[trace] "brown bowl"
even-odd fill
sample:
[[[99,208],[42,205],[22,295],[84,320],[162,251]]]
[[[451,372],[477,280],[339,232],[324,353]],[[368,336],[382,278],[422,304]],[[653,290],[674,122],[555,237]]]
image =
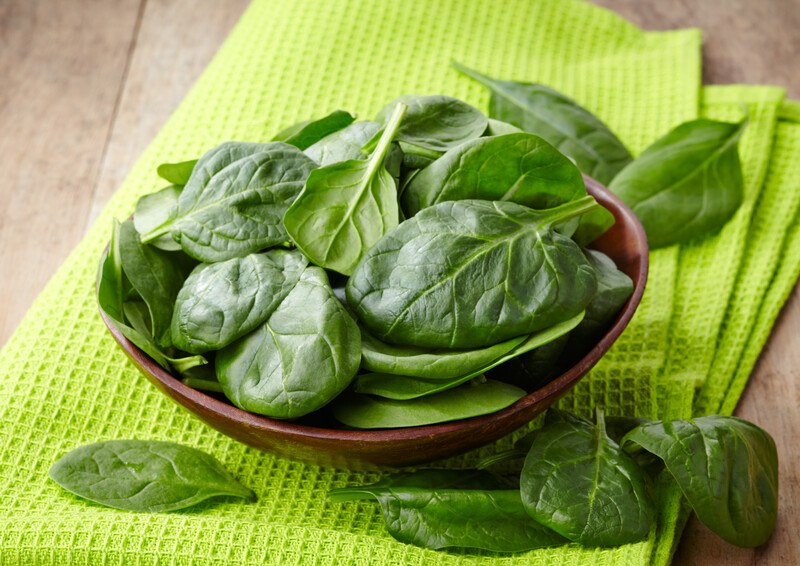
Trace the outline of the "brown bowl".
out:
[[[210,426],[235,439],[263,450],[293,459],[316,464],[359,469],[407,466],[431,461],[462,453],[497,440],[526,424],[560,398],[593,367],[617,339],[631,319],[643,295],[648,269],[648,246],[643,228],[631,210],[617,197],[591,178],[585,178],[588,191],[602,205],[612,212],[617,220],[615,226],[594,243],[593,247],[607,254],[634,281],[634,292],[609,329],[596,346],[568,370],[541,388],[527,395],[506,409],[484,416],[427,426],[374,430],[350,430],[312,426],[273,419],[244,411],[221,399],[189,387],[168,373],[122,335],[101,310],[103,319],[116,340],[140,370],[157,388]]]

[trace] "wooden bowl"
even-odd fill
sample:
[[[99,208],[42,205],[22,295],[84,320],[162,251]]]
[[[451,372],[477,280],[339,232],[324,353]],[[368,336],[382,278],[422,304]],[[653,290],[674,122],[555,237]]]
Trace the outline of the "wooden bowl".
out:
[[[356,469],[372,469],[420,464],[462,453],[497,440],[526,424],[560,398],[593,367],[617,339],[631,319],[643,295],[648,269],[648,246],[643,228],[631,210],[618,198],[592,179],[586,177],[587,191],[616,216],[616,225],[591,246],[605,253],[634,281],[634,292],[609,329],[597,345],[572,367],[543,387],[527,395],[508,408],[488,415],[428,426],[374,430],[350,430],[329,428],[273,419],[241,410],[223,399],[188,387],[168,373],[122,335],[101,310],[101,314],[113,336],[143,374],[160,390],[181,406],[215,429],[237,440],[263,450],[293,459],[315,464]]]

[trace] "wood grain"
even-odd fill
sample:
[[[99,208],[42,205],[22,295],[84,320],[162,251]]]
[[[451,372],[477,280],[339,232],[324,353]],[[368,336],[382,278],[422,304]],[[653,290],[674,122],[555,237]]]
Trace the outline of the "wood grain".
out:
[[[0,168],[4,173],[0,191],[0,295],[5,299],[0,310],[0,345],[4,344],[39,291],[74,246],[145,147],[194,82],[246,6],[247,0],[208,1],[184,0],[2,0],[0,6]],[[596,4],[611,8],[643,28],[656,30],[692,26],[704,30],[704,81],[710,83],[764,83],[785,86],[790,97],[800,98],[800,0],[719,0],[699,2],[688,0],[594,0]],[[793,528],[800,520],[800,453],[791,441],[800,433],[800,375],[800,293],[796,290],[779,321],[736,413],[762,425],[775,436],[781,456],[781,504],[778,528],[772,541],[759,550],[738,549],[726,544],[693,521],[688,526],[673,563],[678,564],[800,564],[800,544]]]

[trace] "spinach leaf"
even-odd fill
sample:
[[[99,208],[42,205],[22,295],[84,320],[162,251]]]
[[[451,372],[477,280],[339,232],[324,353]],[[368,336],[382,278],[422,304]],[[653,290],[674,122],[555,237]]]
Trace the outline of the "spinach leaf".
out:
[[[488,375],[492,378],[497,378],[530,391],[540,387],[559,374],[563,369],[560,362],[569,340],[569,335],[565,334],[548,343],[514,357],[491,371]]]
[[[523,504],[532,518],[571,540],[587,546],[614,546],[640,541],[647,537],[655,521],[655,506],[648,491],[647,478],[636,462],[619,447],[606,433],[602,412],[598,412],[596,424],[572,417],[548,424],[535,435],[531,448],[525,460],[520,482]]]
[[[179,198],[177,214],[174,219],[142,236],[142,241],[147,243],[169,232],[186,253],[200,261],[213,262],[244,256],[264,248],[286,242],[288,238],[282,222],[283,214],[300,192],[308,175],[317,165],[296,148],[279,142],[262,144],[254,143],[227,142],[208,152],[200,159]]]
[[[475,199],[509,201],[538,209],[550,208],[586,195],[586,190],[580,171],[571,161],[540,137],[525,132],[505,135],[481,138],[467,142],[449,151],[414,177],[403,192],[402,203],[404,212],[409,216],[413,216],[421,210],[444,201]]]
[[[310,265],[302,274],[299,281],[261,327],[217,353],[216,360],[217,375],[227,397],[237,406],[245,410],[275,418],[287,419],[299,417],[314,411],[328,403],[350,384],[358,369],[360,358],[360,337],[358,327],[345,308],[334,295],[324,270]]]
[[[191,353],[200,353],[210,350],[218,350],[250,332],[265,321],[297,283],[308,261],[301,253],[282,250],[272,250],[265,253],[259,253],[212,264],[201,264],[190,274],[177,295],[171,322],[171,333],[174,346]]]
[[[346,291],[348,303],[368,330],[378,338],[387,342],[433,348],[480,348],[548,327],[578,315],[593,297],[596,289],[596,275],[578,246],[568,238],[554,231],[553,227],[592,210],[597,205],[592,197],[587,196],[552,209],[536,211],[511,202],[470,200],[446,202],[425,209],[390,232],[368,251],[347,283]]]
[[[509,341],[517,345],[494,358],[479,365],[483,361],[479,355],[470,355],[470,351],[462,351],[460,355],[448,355],[444,350],[445,363],[436,364],[437,360],[436,355],[431,354],[400,358],[394,367],[409,366],[414,373],[423,374],[422,377],[384,373],[363,374],[357,377],[355,383],[355,392],[366,393],[394,399],[410,399],[450,389],[477,377],[483,373],[506,362],[515,357],[545,345],[565,335],[576,327],[583,318],[583,312],[573,318],[522,338]],[[447,378],[434,370],[436,366],[447,369],[460,361],[462,374]],[[474,353],[499,352],[491,347]],[[420,367],[422,361],[432,362],[430,366]],[[402,352],[404,348],[394,347],[395,351]]]
[[[182,162],[172,163],[163,163],[157,167],[157,174],[163,179],[173,184],[181,187],[186,185],[198,160],[195,159]]]
[[[405,109],[403,105],[398,105],[396,112],[387,126],[374,153],[366,160],[352,160],[338,163],[315,170],[309,177],[301,194],[286,212],[283,222],[289,235],[301,251],[317,265],[349,275],[366,251],[377,242],[386,231],[398,224],[397,183],[383,165],[392,140],[402,120]]]
[[[454,69],[475,80],[491,90],[490,117],[502,120],[545,139],[560,151],[574,160],[580,170],[606,185],[632,160],[631,154],[613,132],[593,114],[568,97],[544,85],[496,80],[454,62]]]
[[[714,415],[688,420],[677,420],[644,424],[630,431],[623,439],[623,446],[627,449],[638,445],[662,459],[702,523],[728,542],[743,547],[759,546],[768,540],[776,524],[778,498],[778,457],[774,441],[768,433],[752,423],[733,417]]]
[[[363,159],[368,156],[361,149],[382,127],[379,123],[361,120],[323,138],[306,149],[304,153],[322,167],[345,161]]]
[[[132,343],[152,358],[155,362],[169,372],[171,366],[168,360],[151,337],[148,329],[143,332],[127,324],[124,307],[126,279],[122,267],[119,248],[120,234],[120,225],[118,221],[114,220],[111,239],[108,250],[102,258],[98,274],[97,291],[98,304],[100,308],[112,321],[115,327]]]
[[[486,131],[484,132],[484,136],[496,136],[522,132],[522,130],[516,126],[503,121],[492,118],[489,118]]]
[[[302,151],[326,137],[348,126],[355,120],[356,117],[345,111],[337,110],[322,118],[304,121],[293,125],[281,131],[273,138],[272,142],[283,142],[296,147]]]
[[[139,234],[144,234],[172,221],[177,213],[177,202],[183,187],[176,185],[172,185],[159,191],[144,196],[138,200],[133,219],[134,226]],[[172,239],[168,233],[163,235],[149,242],[149,244],[167,251],[176,251],[181,249],[180,245]]]
[[[379,502],[390,534],[399,541],[426,548],[438,549],[453,547],[475,548],[498,552],[517,552],[567,543],[563,537],[533,521],[525,512],[517,490],[507,489],[489,473],[464,470],[421,470],[413,473],[399,474],[372,485],[332,490],[328,496],[335,501],[374,498]]]
[[[119,234],[119,252],[123,271],[148,308],[153,336],[157,344],[162,347],[171,346],[170,323],[174,303],[184,280],[184,275],[179,264],[175,262],[167,252],[142,244],[132,221],[129,220],[121,224]]]
[[[733,216],[743,201],[743,182],[738,150],[738,142],[746,123],[729,123],[700,119],[681,124],[649,147],[614,179],[609,188],[627,203],[645,227],[650,247],[657,248],[684,242],[716,232]]]
[[[50,477],[63,488],[83,498],[113,508],[142,512],[161,512],[183,509],[215,496],[232,496],[255,500],[256,496],[251,490],[238,483],[215,458],[199,450],[168,442],[136,440],[113,440],[79,447],[59,459],[50,469]]]
[[[487,127],[487,118],[476,108],[460,100],[451,97],[439,95],[422,96],[416,95],[406,95],[394,100],[382,109],[375,118],[377,122],[386,123],[399,102],[409,106],[404,121],[398,130],[395,139],[400,142],[404,153],[417,153],[435,159],[443,152],[467,141],[481,136]]]
[[[425,425],[468,418],[494,412],[510,406],[525,395],[525,390],[501,382],[488,380],[483,383],[472,383],[416,399],[404,400],[397,400],[352,393],[343,395],[336,399],[332,405],[335,418],[347,426],[363,429],[408,427]]]

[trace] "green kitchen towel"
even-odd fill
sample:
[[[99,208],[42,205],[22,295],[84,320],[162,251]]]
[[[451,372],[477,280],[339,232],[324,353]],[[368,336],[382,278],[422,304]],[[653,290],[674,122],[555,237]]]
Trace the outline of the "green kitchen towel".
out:
[[[172,404],[139,375],[113,341],[98,316],[93,287],[99,258],[110,232],[111,219],[128,217],[138,197],[162,187],[154,171],[159,162],[191,159],[224,140],[266,140],[284,125],[341,107],[368,117],[399,93],[444,93],[486,108],[487,92],[448,68],[452,58],[496,77],[544,82],[571,95],[606,121],[635,153],[680,122],[697,117],[700,108],[711,116],[738,120],[739,99],[748,105],[751,123],[742,146],[749,203],[715,240],[653,252],[649,289],[635,319],[608,357],[562,403],[585,414],[598,403],[609,413],[690,415],[696,387],[720,404],[740,390],[741,372],[754,360],[797,273],[781,256],[798,237],[789,212],[770,225],[761,214],[763,202],[778,206],[798,184],[789,156],[797,153],[800,132],[781,121],[770,161],[771,133],[781,94],[774,90],[711,92],[700,98],[700,35],[696,30],[644,33],[608,11],[572,0],[509,1],[463,0],[384,2],[345,0],[255,1],[180,107],[141,157],[96,224],[50,282],[0,355],[0,510],[0,563],[42,564],[53,563],[196,564],[227,563],[307,564],[643,564],[668,561],[683,516],[679,500],[666,482],[662,488],[658,531],[644,542],[613,549],[587,549],[574,545],[510,556],[427,551],[396,542],[388,536],[375,504],[330,504],[324,496],[329,488],[374,480],[374,475],[300,464],[266,454],[229,440]],[[256,504],[223,499],[171,514],[129,514],[88,503],[63,491],[46,477],[53,460],[78,445],[113,438],[169,439],[209,451],[260,497]],[[677,329],[701,334],[722,330],[717,345],[706,335],[706,350],[688,342],[672,351]],[[749,234],[784,242],[763,265],[755,256],[763,251]],[[758,298],[761,310],[736,310],[730,297]],[[724,261],[724,297],[708,281],[717,275],[700,268],[718,269]],[[753,320],[753,335],[728,332],[740,320]],[[730,374],[709,379],[709,369],[725,360]],[[475,460],[472,454],[451,460],[451,465]],[[792,107],[781,107],[779,115],[790,116]]]

